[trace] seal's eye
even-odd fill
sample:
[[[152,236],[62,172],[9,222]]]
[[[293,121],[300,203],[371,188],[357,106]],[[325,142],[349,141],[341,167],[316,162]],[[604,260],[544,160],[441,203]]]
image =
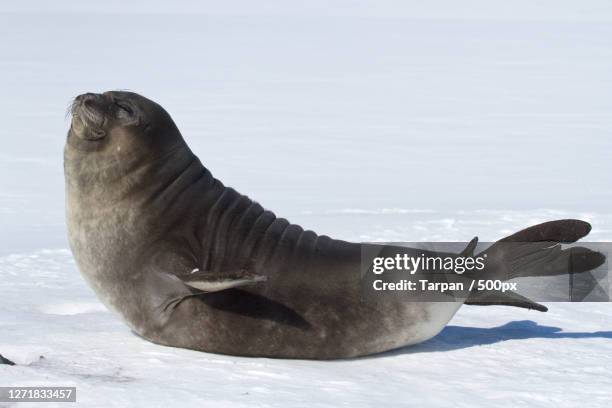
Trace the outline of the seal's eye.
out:
[[[127,104],[125,102],[115,101],[114,104],[119,108],[118,111],[118,116],[128,118],[132,118],[134,115],[134,110]]]

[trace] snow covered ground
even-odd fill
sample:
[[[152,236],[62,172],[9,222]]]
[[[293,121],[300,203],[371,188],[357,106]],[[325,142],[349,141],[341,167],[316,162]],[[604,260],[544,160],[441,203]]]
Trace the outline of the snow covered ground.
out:
[[[118,406],[368,406],[386,404],[399,406],[606,407],[612,403],[612,304],[550,304],[548,314],[499,307],[463,308],[439,336],[425,344],[374,357],[348,361],[320,362],[235,358],[156,346],[137,337],[115,316],[105,310],[79,276],[67,247],[64,224],[62,148],[68,124],[64,114],[71,97],[86,91],[129,88],[157,100],[169,110],[195,152],[217,177],[291,220],[335,237],[353,240],[405,241],[495,239],[530,224],[557,218],[577,217],[593,222],[591,240],[612,241],[612,92],[612,5],[606,1],[434,1],[419,5],[393,0],[324,2],[246,1],[164,3],[160,2],[38,2],[3,2],[0,7],[0,203],[0,353],[18,365],[0,367],[0,386],[57,385],[77,387],[79,405],[106,407],[111,397]]]

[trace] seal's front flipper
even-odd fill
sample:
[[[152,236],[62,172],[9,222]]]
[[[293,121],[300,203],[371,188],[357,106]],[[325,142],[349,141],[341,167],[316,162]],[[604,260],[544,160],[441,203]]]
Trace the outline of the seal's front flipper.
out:
[[[229,274],[215,274],[207,272],[196,271],[190,274],[179,276],[184,284],[192,288],[200,290],[204,292],[215,292],[254,284],[266,281],[266,276],[251,274],[245,271],[241,271]]]
[[[211,293],[258,283],[266,280],[265,276],[250,274],[245,271],[241,271],[234,273],[222,273],[202,272],[195,269],[192,273],[181,275],[177,275],[161,272],[156,272],[146,275],[147,293],[156,294],[151,297],[152,306],[155,310],[164,312],[173,311],[183,300]]]

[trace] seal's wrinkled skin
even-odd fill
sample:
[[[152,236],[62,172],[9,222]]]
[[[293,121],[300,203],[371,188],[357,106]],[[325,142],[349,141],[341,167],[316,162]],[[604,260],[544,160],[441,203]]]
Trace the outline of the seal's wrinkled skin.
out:
[[[70,245],[82,274],[105,305],[118,312],[135,332],[147,339],[160,344],[233,355],[323,359],[351,357],[375,353],[427,340],[439,332],[459,308],[461,303],[413,303],[385,298],[363,300],[360,291],[360,246],[315,234],[276,216],[213,177],[188,147],[168,113],[159,105],[137,94],[128,92],[107,92],[102,94],[84,94],[76,98],[72,107],[72,122],[65,149],[67,213]],[[588,223],[566,220],[533,227],[516,235],[522,240],[544,240],[572,242],[589,233]],[[537,309],[540,305],[513,299],[504,303]],[[487,298],[474,295],[467,303],[488,304]]]

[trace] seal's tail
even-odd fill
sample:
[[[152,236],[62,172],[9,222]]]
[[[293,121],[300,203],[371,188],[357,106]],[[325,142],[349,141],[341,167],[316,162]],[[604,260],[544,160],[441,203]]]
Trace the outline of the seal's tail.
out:
[[[561,243],[573,243],[587,235],[591,229],[590,224],[584,221],[568,219],[548,222],[530,227],[505,238],[497,242],[477,256],[487,256],[486,267],[479,279],[508,281],[515,278],[530,277],[555,276],[580,273],[595,269],[605,262],[605,255],[584,247],[573,247],[566,249],[561,248]],[[543,312],[548,311],[546,307],[514,292],[510,291],[505,292],[482,290],[473,290],[465,303],[469,305],[505,305],[538,310]],[[465,250],[472,252],[475,245],[473,240]]]

